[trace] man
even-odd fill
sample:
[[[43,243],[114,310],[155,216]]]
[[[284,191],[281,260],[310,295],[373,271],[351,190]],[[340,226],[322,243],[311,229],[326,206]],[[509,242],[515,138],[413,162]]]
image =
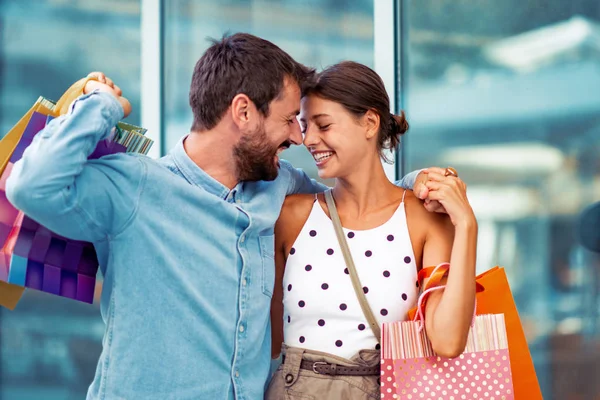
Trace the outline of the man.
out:
[[[98,141],[107,138],[115,124],[132,110],[119,88],[101,74],[86,85],[85,95],[74,102],[70,114],[54,120],[39,134],[12,171],[6,187],[8,199],[28,215],[63,236],[94,242],[104,277],[101,310],[106,326],[103,349],[87,399],[262,399],[270,364],[269,308],[274,284],[273,228],[286,194],[323,191],[323,187],[277,157],[281,150],[303,141],[297,119],[302,87],[314,74],[273,44],[248,34],[237,34],[215,42],[198,61],[191,81],[190,102],[195,119],[190,134],[176,145],[169,155],[157,161],[141,156],[118,154],[95,160],[86,160]]]

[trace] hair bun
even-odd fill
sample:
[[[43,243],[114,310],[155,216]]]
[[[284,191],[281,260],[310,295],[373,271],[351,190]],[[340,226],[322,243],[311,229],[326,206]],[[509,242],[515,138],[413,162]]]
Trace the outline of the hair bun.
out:
[[[404,111],[401,111],[400,115],[390,114],[392,127],[391,134],[394,136],[402,135],[409,129],[409,125],[405,117]]]

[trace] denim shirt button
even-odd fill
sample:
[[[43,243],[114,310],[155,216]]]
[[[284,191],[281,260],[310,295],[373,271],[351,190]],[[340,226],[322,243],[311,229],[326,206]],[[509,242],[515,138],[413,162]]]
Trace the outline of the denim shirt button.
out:
[[[239,330],[242,334],[244,331],[244,326],[242,325],[240,325]]]
[[[292,382],[294,378],[292,374],[287,374],[285,378],[286,383],[288,383],[288,384],[292,383]]]

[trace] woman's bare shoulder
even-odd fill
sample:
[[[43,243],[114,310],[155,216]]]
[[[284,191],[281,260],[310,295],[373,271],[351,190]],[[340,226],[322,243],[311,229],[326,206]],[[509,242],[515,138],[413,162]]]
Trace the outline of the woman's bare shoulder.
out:
[[[426,209],[424,205],[424,201],[420,199],[416,196],[412,190],[407,190],[404,201],[405,201],[405,206],[407,210],[407,215],[408,215],[416,220],[420,223],[436,223],[434,224],[445,223],[443,222],[450,218],[444,213],[431,212]]]
[[[415,196],[412,190],[407,190],[405,198],[405,207],[409,229],[415,232],[419,237],[423,238],[428,235],[429,232],[441,229],[447,229],[449,225],[452,225],[449,217],[446,213],[432,212],[428,211],[424,205],[424,201]]]
[[[286,197],[282,207],[281,216],[284,216],[284,214],[302,214],[302,212],[311,208],[315,198],[315,194],[294,194]]]
[[[315,194],[295,194],[293,195],[287,196],[282,207],[280,215],[277,224],[288,230],[290,226],[297,226],[295,225],[303,226],[310,214],[315,198]]]
[[[286,197],[279,217],[275,227],[276,241],[281,244],[285,254],[287,254],[288,249],[296,239],[310,215],[315,198],[315,194],[295,194]]]

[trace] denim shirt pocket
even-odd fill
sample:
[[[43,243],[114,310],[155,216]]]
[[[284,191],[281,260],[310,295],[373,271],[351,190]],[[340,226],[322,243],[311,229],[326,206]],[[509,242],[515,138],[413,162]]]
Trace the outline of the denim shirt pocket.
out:
[[[262,264],[262,290],[265,295],[272,298],[275,276],[274,247],[274,235],[267,235],[265,236],[259,236]]]

